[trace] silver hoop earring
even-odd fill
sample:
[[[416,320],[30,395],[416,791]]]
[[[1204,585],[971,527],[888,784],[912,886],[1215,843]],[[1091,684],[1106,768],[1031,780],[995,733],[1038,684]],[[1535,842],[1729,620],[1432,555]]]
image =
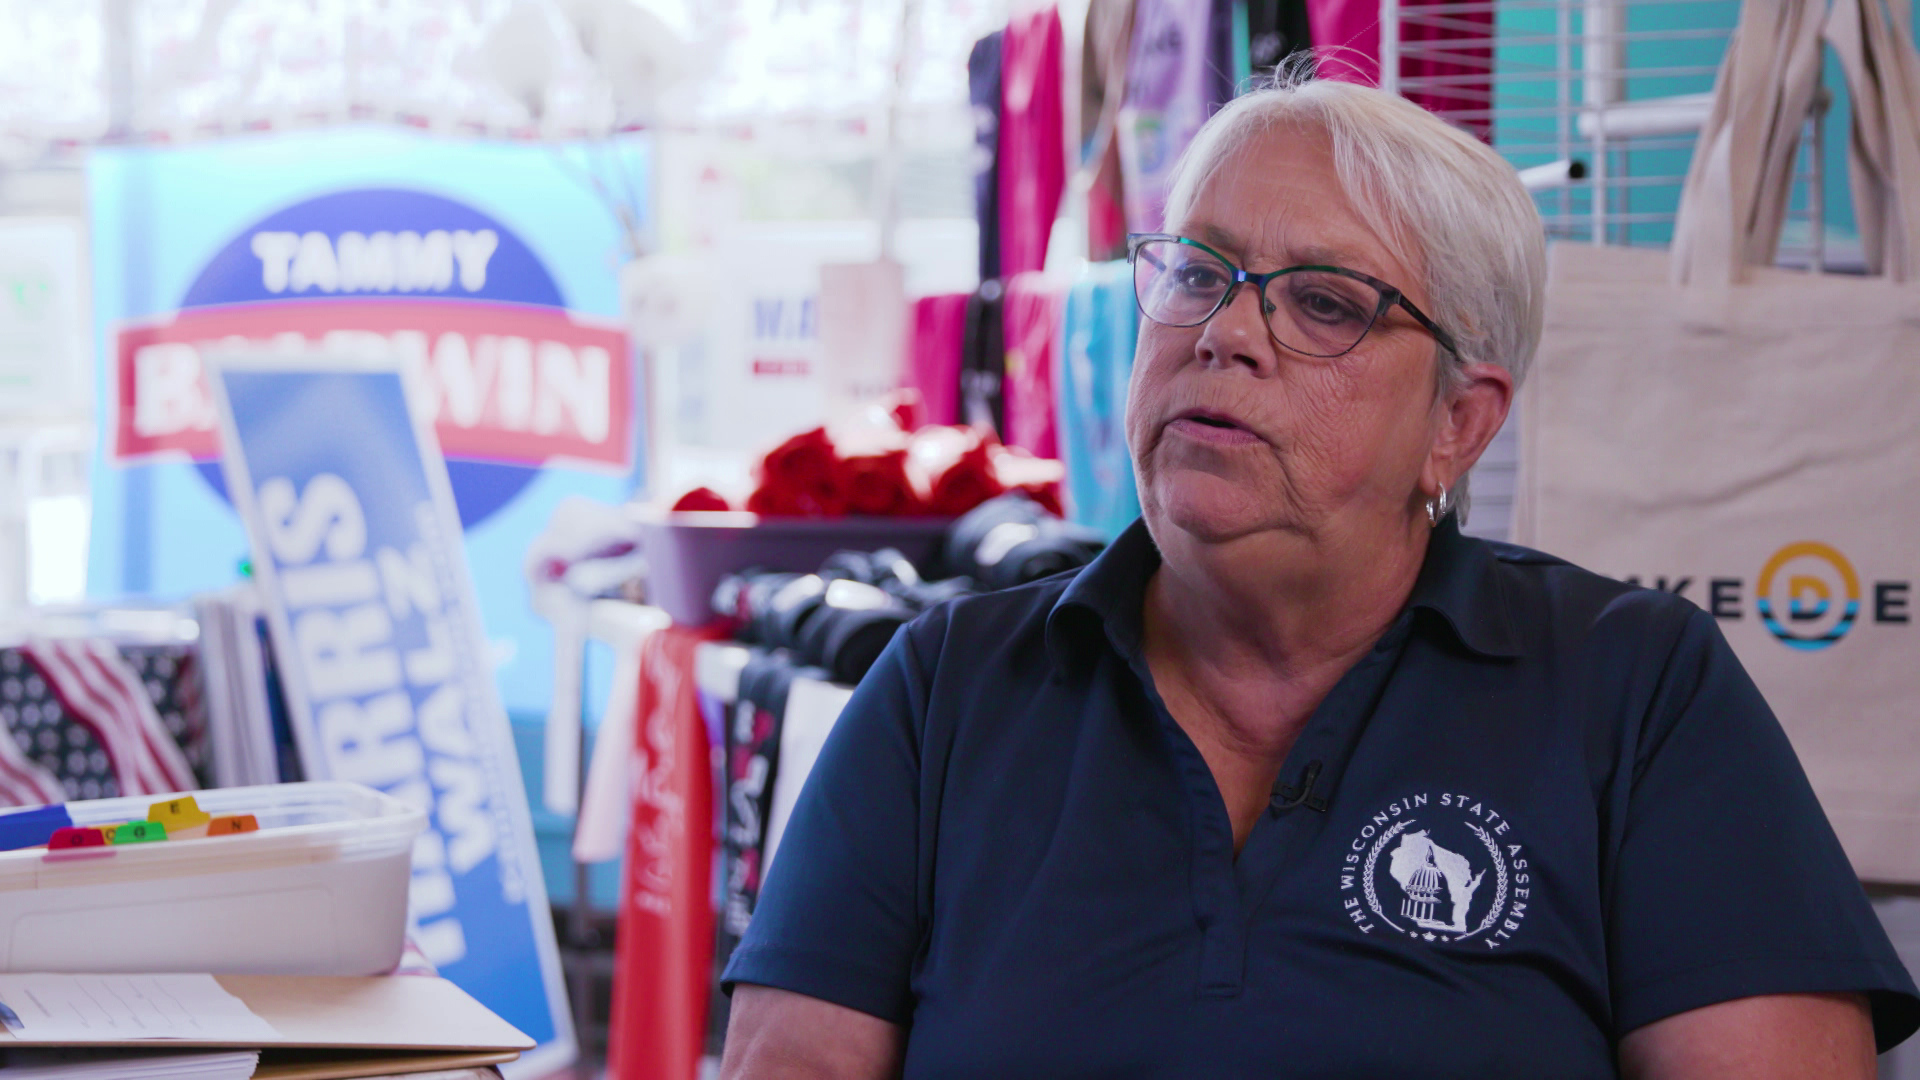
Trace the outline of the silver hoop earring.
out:
[[[1425,508],[1430,528],[1437,528],[1440,522],[1446,518],[1452,508],[1447,487],[1442,483],[1437,498],[1426,501]]]

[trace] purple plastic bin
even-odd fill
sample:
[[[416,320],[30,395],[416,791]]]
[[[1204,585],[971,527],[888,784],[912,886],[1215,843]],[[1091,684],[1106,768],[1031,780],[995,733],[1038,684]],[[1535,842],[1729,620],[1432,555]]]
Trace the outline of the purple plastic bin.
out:
[[[716,587],[727,574],[750,568],[795,572],[814,572],[828,556],[843,550],[870,551],[892,547],[920,566],[935,556],[951,519],[856,517],[833,519],[764,517],[745,512],[642,512],[640,518],[641,543],[647,560],[647,591],[649,603],[662,607],[678,624],[700,625],[715,617],[709,602]]]

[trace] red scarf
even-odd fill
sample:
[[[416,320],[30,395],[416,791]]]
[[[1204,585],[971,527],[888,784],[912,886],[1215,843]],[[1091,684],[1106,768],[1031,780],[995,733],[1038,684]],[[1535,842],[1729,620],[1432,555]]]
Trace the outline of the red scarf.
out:
[[[676,625],[650,635],[642,644],[636,716],[632,822],[623,879],[610,1016],[609,1080],[695,1080],[704,1044],[715,932],[711,892],[713,800],[709,734],[700,710],[694,675],[695,653],[701,643],[726,638],[724,627],[694,628]]]

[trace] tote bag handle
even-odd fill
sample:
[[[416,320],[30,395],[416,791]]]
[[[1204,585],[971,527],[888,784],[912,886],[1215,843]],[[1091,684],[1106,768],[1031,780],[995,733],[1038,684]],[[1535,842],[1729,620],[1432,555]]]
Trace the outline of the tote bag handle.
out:
[[[1920,56],[1913,43],[1910,15],[1903,0],[1835,0],[1823,34],[1840,59],[1852,102],[1852,121],[1849,136],[1849,178],[1867,271],[1904,282],[1920,275]]]
[[[1672,244],[1671,273],[1676,283],[1729,284],[1744,281],[1749,266],[1772,264],[1778,249],[1801,131],[1818,90],[1822,12],[1819,0],[1746,0],[1716,80],[1712,110],[1698,140],[1681,195]]]

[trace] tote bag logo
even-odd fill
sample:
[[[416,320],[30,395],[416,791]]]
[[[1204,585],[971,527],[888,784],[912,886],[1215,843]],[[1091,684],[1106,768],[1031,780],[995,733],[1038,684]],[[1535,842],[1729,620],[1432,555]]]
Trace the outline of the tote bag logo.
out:
[[[1829,647],[1846,635],[1859,617],[1861,593],[1859,580],[1851,563],[1834,547],[1820,542],[1808,541],[1786,545],[1772,556],[1761,571],[1756,590],[1755,608],[1767,629],[1780,642],[1796,649],[1817,650]]]
[[[1876,580],[1867,588],[1849,558],[1829,543],[1807,540],[1784,544],[1765,561],[1757,579],[1752,579],[1752,610],[1774,641],[1800,652],[1817,652],[1834,646],[1862,623],[1870,621],[1877,626],[1903,626],[1911,624],[1912,580]],[[1747,617],[1749,578],[1731,577],[1660,576],[1653,578],[1650,587],[1693,599],[1720,621],[1740,621]],[[1624,577],[1627,584],[1643,585],[1640,575]]]

